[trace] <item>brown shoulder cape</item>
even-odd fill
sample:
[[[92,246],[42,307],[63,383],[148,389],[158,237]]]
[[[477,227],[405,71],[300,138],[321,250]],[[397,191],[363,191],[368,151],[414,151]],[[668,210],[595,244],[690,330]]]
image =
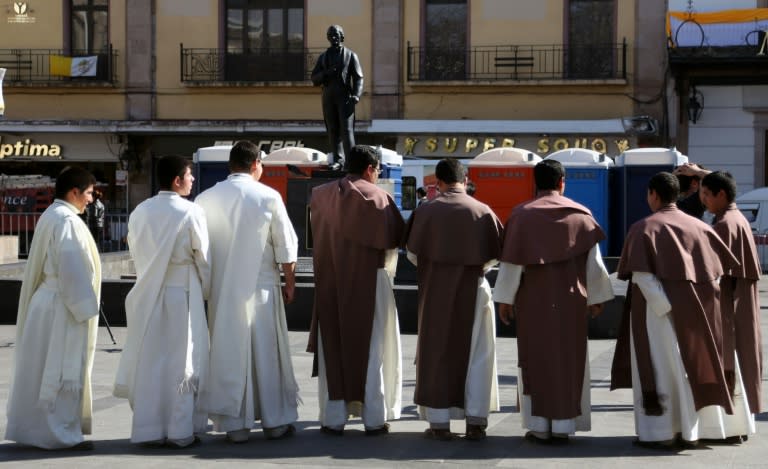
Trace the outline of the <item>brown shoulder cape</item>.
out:
[[[721,350],[722,344],[718,279],[725,269],[736,265],[737,261],[712,229],[701,221],[682,212],[672,204],[635,223],[627,234],[618,268],[619,279],[631,280],[632,271],[653,273],[660,281],[672,306],[670,313],[678,341],[681,355],[691,386],[697,410],[708,405],[721,405],[731,414],[732,406],[724,375]],[[611,389],[631,388],[630,342],[629,333],[631,325],[639,372],[645,412],[649,415],[661,415],[662,409],[656,387],[645,320],[646,303],[638,287],[630,283],[624,315],[613,361]]]
[[[525,266],[524,272],[515,301],[518,353],[518,361],[525,385],[524,393],[531,398],[533,415],[551,419],[570,419],[590,410],[580,408],[587,349],[588,315],[586,281],[586,264],[589,251],[604,238],[604,233],[587,208],[552,191],[515,208],[506,223],[502,257],[502,261]]]
[[[723,358],[726,378],[728,382],[729,390],[733,391],[735,383],[735,365],[734,350],[739,361],[745,392],[752,413],[760,413],[761,407],[762,350],[761,341],[759,295],[757,283],[760,277],[760,267],[751,227],[735,204],[731,204],[722,215],[715,218],[713,228],[729,249],[739,261],[740,265],[727,270],[721,281],[721,306],[723,330]]]
[[[394,202],[388,193],[375,185],[357,177],[349,176],[314,188],[310,204],[314,252],[313,256],[315,291],[312,322],[307,350],[316,354],[317,331],[320,326],[330,400],[363,401],[375,302],[377,270],[383,266],[385,251],[397,247],[402,237],[404,222]],[[315,367],[313,377],[318,372]]]
[[[414,400],[416,404],[435,408],[464,407],[466,379],[470,353],[478,280],[483,274],[483,264],[500,257],[502,225],[491,209],[486,205],[467,195],[463,189],[456,188],[446,192],[437,198],[418,207],[411,216],[406,233],[406,248],[418,257],[418,339],[416,360],[417,378]]]

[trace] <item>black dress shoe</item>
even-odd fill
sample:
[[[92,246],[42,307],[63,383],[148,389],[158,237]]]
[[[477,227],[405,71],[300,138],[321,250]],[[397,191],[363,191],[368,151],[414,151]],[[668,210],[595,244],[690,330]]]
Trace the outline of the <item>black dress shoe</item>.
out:
[[[424,433],[425,438],[434,440],[443,441],[449,441],[453,439],[454,435],[449,429],[439,429],[427,428]]]
[[[376,428],[370,429],[366,429],[365,431],[365,435],[368,436],[373,436],[384,435],[389,433],[390,425],[387,423],[383,423],[385,424],[381,426]]]
[[[330,427],[325,426],[321,426],[320,431],[323,433],[334,436],[343,436],[345,430],[341,429],[334,429]]]
[[[275,440],[286,439],[291,437],[295,435],[296,430],[294,425],[290,424],[289,424],[284,432],[276,436],[267,436],[268,441],[269,440]]]

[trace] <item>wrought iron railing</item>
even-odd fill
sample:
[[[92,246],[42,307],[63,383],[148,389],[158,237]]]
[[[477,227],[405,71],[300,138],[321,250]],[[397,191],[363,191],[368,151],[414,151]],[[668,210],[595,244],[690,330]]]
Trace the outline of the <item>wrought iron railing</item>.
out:
[[[474,46],[466,50],[456,50],[408,46],[407,76],[409,81],[528,80],[626,79],[627,75],[628,46],[625,40],[618,44],[584,45],[575,44]]]
[[[108,83],[113,84],[117,82],[116,66],[118,53],[110,45],[109,50],[91,53],[79,50],[43,49],[0,49],[0,68],[7,68],[4,83],[10,86],[17,84],[85,83],[89,82]],[[61,76],[52,74],[51,61],[57,56],[73,57],[97,56],[95,76]]]
[[[38,212],[0,212],[0,234],[18,236],[19,244],[19,258],[27,257],[36,225],[42,213]],[[128,250],[126,239],[128,215],[124,213],[108,213],[105,217],[105,227],[98,235],[100,239],[96,239],[100,252],[114,252]]]
[[[246,82],[306,81],[310,79],[311,73],[319,56],[326,48],[310,48],[271,50],[264,52],[245,52],[241,50],[221,49],[187,48],[180,44],[181,63],[180,78],[182,82],[193,83]]]

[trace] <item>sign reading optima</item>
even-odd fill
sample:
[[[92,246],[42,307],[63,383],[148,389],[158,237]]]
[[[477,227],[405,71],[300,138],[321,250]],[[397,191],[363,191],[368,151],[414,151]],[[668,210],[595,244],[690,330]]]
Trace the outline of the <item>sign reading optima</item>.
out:
[[[44,157],[61,158],[61,146],[56,144],[33,144],[30,139],[19,140],[14,143],[7,143],[3,141],[3,137],[0,135],[0,159],[11,157]]]

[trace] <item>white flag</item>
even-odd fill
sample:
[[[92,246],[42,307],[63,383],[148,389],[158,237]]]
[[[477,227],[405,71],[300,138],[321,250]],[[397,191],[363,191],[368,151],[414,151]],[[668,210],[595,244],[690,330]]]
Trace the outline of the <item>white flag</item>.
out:
[[[96,76],[97,67],[97,56],[88,56],[86,57],[73,57],[71,64],[71,77],[84,76]]]

